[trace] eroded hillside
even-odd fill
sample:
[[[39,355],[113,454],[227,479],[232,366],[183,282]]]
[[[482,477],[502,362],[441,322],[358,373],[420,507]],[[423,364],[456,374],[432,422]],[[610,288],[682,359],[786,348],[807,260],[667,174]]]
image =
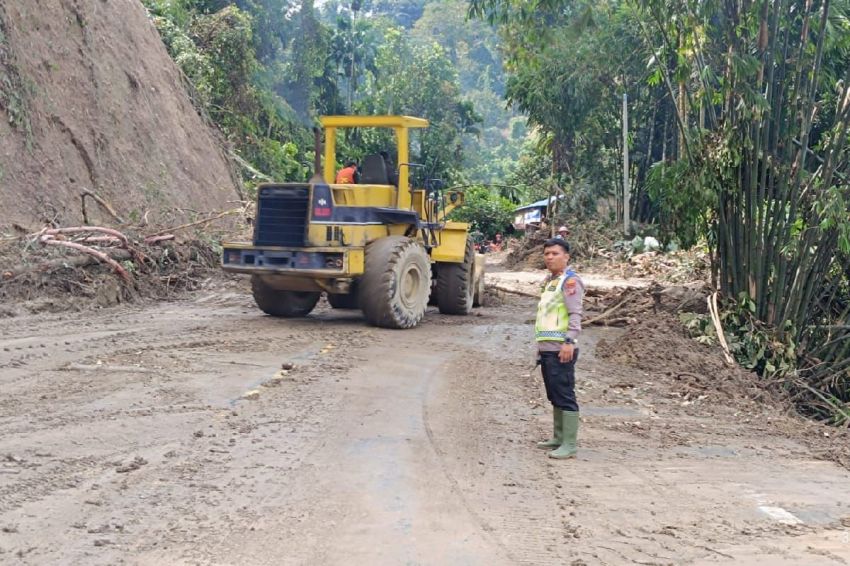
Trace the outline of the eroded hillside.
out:
[[[47,223],[69,225],[82,221],[80,196],[83,189],[93,190],[113,205],[129,221],[162,224],[191,213],[222,209],[239,194],[219,138],[194,108],[185,83],[169,56],[141,4],[136,0],[4,0],[0,8],[0,233],[16,225],[30,231]],[[91,221],[99,220],[100,211],[89,211]]]

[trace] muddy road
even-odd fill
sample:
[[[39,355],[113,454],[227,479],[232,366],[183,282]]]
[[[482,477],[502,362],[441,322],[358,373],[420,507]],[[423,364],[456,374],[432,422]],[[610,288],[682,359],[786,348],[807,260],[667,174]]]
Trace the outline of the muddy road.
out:
[[[391,331],[366,327],[357,313],[321,307],[307,319],[286,322],[261,315],[244,290],[231,285],[208,289],[182,301],[118,307],[84,314],[43,314],[0,319],[0,563],[7,564],[648,564],[844,564],[850,561],[850,474],[772,424],[787,418],[736,398],[719,407],[671,393],[662,376],[609,364],[595,354],[599,340],[615,341],[621,330],[592,328],[583,336],[579,376],[582,423],[578,461],[550,461],[533,444],[549,433],[550,417],[538,376],[531,373],[530,324],[533,301],[515,298],[465,317],[444,317],[431,310],[419,329]]]

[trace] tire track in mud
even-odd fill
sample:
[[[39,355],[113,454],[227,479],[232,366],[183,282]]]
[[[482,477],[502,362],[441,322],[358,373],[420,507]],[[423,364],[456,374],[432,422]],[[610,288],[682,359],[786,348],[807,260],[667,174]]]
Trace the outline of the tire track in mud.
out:
[[[428,402],[431,384],[430,379],[425,390],[425,394],[422,399],[422,420],[429,443],[439,463],[440,470],[468,514],[474,519],[485,538],[500,549],[508,559],[514,562],[519,562],[517,556],[494,533],[494,527],[487,522],[470,504],[465,493],[454,476],[449,470],[446,461],[446,453],[442,450],[437,442],[429,420]]]
[[[197,560],[212,564],[221,562],[224,557],[231,557],[234,551],[232,540],[237,539],[246,532],[258,533],[257,537],[262,537],[262,525],[270,519],[257,512],[248,512],[239,520],[231,521],[224,526],[218,526],[204,538],[208,544],[184,550],[183,558]],[[295,449],[288,459],[281,459],[279,449],[275,467],[286,470],[288,476],[294,476],[306,472],[315,454],[325,447],[324,442],[315,442],[320,435],[320,430],[304,431],[303,427],[297,437],[290,437],[286,448]],[[253,510],[262,509],[274,509],[280,505],[281,490],[275,489],[285,487],[288,482],[281,478],[277,470],[261,470],[253,477],[255,481],[262,477],[263,494],[258,497],[251,498],[250,505],[245,507]],[[300,415],[291,417],[290,422],[295,423],[302,421],[305,416],[316,409],[316,405],[310,403],[302,404]],[[274,546],[280,539],[280,532],[268,534],[269,546]],[[289,559],[298,555],[298,550],[289,551]],[[305,452],[297,451],[299,444],[308,448]],[[286,560],[279,560],[278,563],[291,563]]]
[[[310,470],[314,455],[325,447],[328,424],[316,415],[327,414],[338,401],[322,394],[322,381],[317,381],[322,363],[314,349],[301,356],[304,363],[297,371],[298,379],[264,391],[259,402],[241,402],[232,415],[239,411],[239,417],[225,419],[226,430],[233,434],[229,443],[215,442],[220,459],[214,463],[208,461],[198,469],[197,459],[183,458],[195,484],[214,486],[217,501],[207,501],[191,510],[204,516],[198,527],[184,532],[179,529],[163,528],[146,534],[147,542],[133,548],[141,564],[158,564],[179,561],[213,564],[221,563],[288,564],[304,545],[288,549],[284,557],[274,553],[281,552],[281,542],[286,523],[266,535],[263,529],[269,522],[291,516],[295,502],[285,500],[296,477],[314,477]],[[165,550],[150,540],[169,540],[173,549]],[[269,552],[251,554],[250,549],[258,547]],[[217,516],[218,520],[210,520],[210,515]],[[221,508],[230,510],[222,515]]]
[[[275,511],[276,520],[259,517],[249,524],[237,525],[215,545],[215,550],[199,558],[208,563],[305,564],[338,564],[344,556],[355,563],[445,563],[446,557],[463,558],[463,563],[511,563],[506,551],[460,500],[463,494],[451,485],[453,478],[446,476],[425,427],[428,419],[423,413],[429,392],[428,383],[442,379],[445,358],[454,354],[445,352],[445,333],[439,327],[406,335],[390,332],[382,337],[392,338],[393,348],[370,343],[352,355],[362,355],[368,369],[356,368],[341,379],[348,385],[338,393],[338,401],[324,428],[326,438],[304,454],[297,464],[289,469],[288,493],[275,489],[275,481],[268,488],[273,491],[251,505]],[[457,542],[446,548],[428,546],[436,532],[448,529],[468,543],[460,549]],[[272,548],[282,544],[288,548],[285,559],[268,560]],[[333,381],[316,384],[323,395],[333,388]],[[492,557],[490,561],[480,562],[482,556]]]
[[[528,392],[518,386],[516,375],[526,374],[530,367],[517,360],[532,359],[527,353],[527,327],[496,320],[491,324],[477,325],[469,330],[476,349],[453,346],[459,353],[456,359],[446,364],[441,373],[450,377],[427,399],[429,403],[440,403],[442,410],[435,419],[425,404],[429,439],[440,458],[442,471],[450,480],[467,510],[511,562],[517,564],[545,564],[564,561],[567,557],[558,545],[575,532],[561,504],[564,498],[560,484],[552,473],[552,464],[547,461],[546,454],[533,446],[534,434],[526,423],[534,416],[524,416],[518,423],[511,420],[509,406],[520,404]],[[463,434],[452,438],[451,431],[463,426]],[[434,420],[440,421],[442,433],[436,431]],[[539,480],[547,476],[551,481],[541,486]],[[541,497],[541,490],[547,490],[548,496]],[[560,517],[556,522],[549,519],[554,516]]]

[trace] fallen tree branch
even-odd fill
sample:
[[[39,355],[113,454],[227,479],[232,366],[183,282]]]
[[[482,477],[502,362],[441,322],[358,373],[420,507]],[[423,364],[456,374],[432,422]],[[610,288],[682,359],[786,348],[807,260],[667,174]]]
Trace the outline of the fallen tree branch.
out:
[[[9,280],[26,273],[45,272],[64,267],[85,267],[93,264],[100,263],[98,259],[89,255],[78,256],[80,257],[68,258],[64,258],[45,262],[35,265],[19,265],[2,271],[2,276],[3,280]],[[128,250],[122,249],[110,249],[103,252],[111,258],[119,261],[132,259],[132,255]]]
[[[133,260],[139,263],[144,263],[147,259],[146,254],[131,246],[129,238],[121,232],[115,229],[97,226],[79,226],[77,227],[55,228],[46,228],[37,234],[37,236],[54,236],[67,234],[88,233],[92,232],[106,234],[107,236],[100,237],[94,236],[88,236],[78,241],[81,242],[101,242],[110,243],[109,238],[113,238],[119,242],[122,247],[130,251]]]
[[[833,419],[836,414],[840,416],[841,422],[840,424],[846,425],[850,425],[850,405],[843,403],[836,399],[835,400],[827,398],[824,394],[801,380],[798,379],[793,381],[794,384],[810,392],[820,399],[833,413]]]
[[[583,321],[583,324],[588,325],[598,324],[611,316],[615,312],[628,302],[632,300],[635,296],[628,296],[611,308],[597,316]]]
[[[637,323],[637,319],[633,317],[623,316],[625,317],[611,318],[606,320],[602,323],[596,322],[593,324],[596,325],[601,324],[607,327],[623,327],[636,324]]]
[[[228,154],[231,158],[234,161],[241,167],[250,173],[254,178],[269,182],[273,182],[275,180],[273,178],[261,172],[255,168],[249,163],[245,160],[233,152],[229,152]]]
[[[537,298],[539,299],[539,294],[535,294],[528,292],[516,289],[511,288],[496,284],[487,284],[487,287],[510,294],[514,294],[526,297]]]
[[[728,345],[725,338],[725,334],[719,318],[719,312],[717,302],[717,291],[707,298],[708,309],[720,344],[723,350],[725,361],[732,366],[734,364],[734,360],[731,355]]]
[[[83,189],[81,192],[82,212],[83,219],[86,224],[90,223],[87,217],[86,202],[86,197],[90,197],[94,200],[120,224],[124,223],[123,219],[118,215],[110,204],[97,194],[87,189]]]
[[[111,228],[96,226],[80,226],[76,227],[56,228],[46,228],[33,236],[45,236],[43,235],[53,236],[61,234],[70,234],[92,232],[102,233],[118,239],[124,247],[129,247],[129,240],[126,235],[119,231]]]
[[[151,236],[144,238],[144,243],[150,245],[158,243],[164,241],[175,240],[175,234],[167,234],[165,235],[155,236]]]
[[[128,284],[133,281],[126,269],[113,259],[106,254],[100,251],[81,244],[64,240],[55,240],[52,235],[46,234],[39,237],[39,242],[44,245],[57,246],[71,248],[94,257],[106,264],[110,265],[117,274]]]
[[[78,241],[89,244],[119,244],[121,243],[120,239],[114,236],[87,236]]]
[[[232,209],[206,219],[185,224],[176,227],[165,229],[149,235],[145,237],[145,241],[152,238],[188,228],[205,224],[222,218],[229,215],[236,214],[242,211],[241,207],[240,209]]]

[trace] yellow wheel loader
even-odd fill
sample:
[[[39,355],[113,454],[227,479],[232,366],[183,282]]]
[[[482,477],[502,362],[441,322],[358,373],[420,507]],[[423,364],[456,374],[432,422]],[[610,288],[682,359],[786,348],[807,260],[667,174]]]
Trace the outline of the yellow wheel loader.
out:
[[[440,313],[464,315],[480,304],[483,295],[484,257],[475,253],[467,224],[446,220],[446,214],[463,203],[463,193],[443,190],[439,183],[426,183],[427,187],[414,189],[410,184],[409,129],[429,126],[425,119],[402,116],[328,116],[320,118],[324,135],[324,175],[321,166],[321,137],[317,131],[316,174],[308,183],[272,183],[259,185],[253,243],[224,243],[222,265],[225,271],[250,274],[254,299],[260,309],[271,316],[303,317],[312,311],[324,291],[332,308],[359,308],[372,325],[389,328],[412,328],[420,322],[430,301],[438,306]],[[368,155],[362,160],[360,181],[355,184],[333,184],[336,161],[335,146],[337,131],[342,128],[389,128],[394,130],[397,149],[396,167],[389,163],[386,155]]]

